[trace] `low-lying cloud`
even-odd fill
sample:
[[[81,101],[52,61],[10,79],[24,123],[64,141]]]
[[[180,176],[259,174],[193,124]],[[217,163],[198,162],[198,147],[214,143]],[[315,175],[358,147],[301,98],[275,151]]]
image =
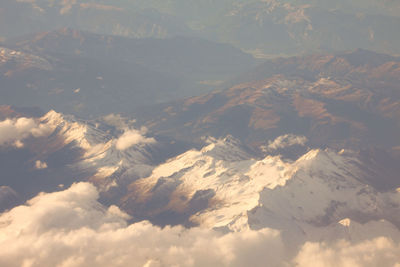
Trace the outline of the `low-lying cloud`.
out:
[[[136,266],[264,266],[267,261],[269,266],[280,266],[283,259],[283,245],[278,232],[268,229],[225,234],[212,230],[196,228],[188,229],[181,227],[166,227],[162,229],[145,221],[129,225],[127,223],[128,216],[114,206],[107,209],[97,202],[98,193],[94,186],[88,183],[79,183],[73,185],[65,191],[47,194],[41,194],[28,202],[26,206],[19,206],[0,216],[0,266],[18,266]]]
[[[307,143],[308,139],[304,136],[299,136],[291,134],[288,134],[277,137],[274,141],[270,141],[268,145],[268,149],[271,150],[275,150],[283,148],[285,148],[296,145],[304,146]]]
[[[141,131],[133,129],[127,129],[116,141],[116,148],[119,150],[125,150],[135,145],[140,144],[149,144],[154,143],[157,141],[153,138],[149,138],[144,135],[146,131],[144,130]]]
[[[225,234],[211,229],[174,227],[159,228],[146,221],[130,224],[126,223],[130,217],[115,206],[106,208],[97,201],[99,194],[95,187],[89,183],[76,183],[66,190],[52,193],[42,193],[29,201],[23,206],[19,206],[0,215],[0,266],[42,266],[134,266],[281,266],[395,266],[400,263],[400,252],[399,245],[387,238],[381,237],[356,244],[342,241],[329,245],[322,243],[306,243],[294,259],[286,259],[286,251],[279,232],[271,229],[247,230]]]
[[[328,245],[323,243],[305,243],[294,261],[300,267],[306,267],[310,266],[319,267],[334,267],[338,266],[351,267],[378,266],[387,266],[400,267],[400,246],[390,239],[386,237],[379,237],[372,240],[368,240],[355,244],[345,241],[340,241],[332,245]]]
[[[45,124],[39,123],[33,119],[29,118],[21,117],[22,118],[11,119],[7,119],[0,122],[0,146],[8,145],[12,145],[18,147],[22,147],[23,143],[22,141],[30,136],[36,137],[40,137],[49,134],[51,130],[49,126]]]

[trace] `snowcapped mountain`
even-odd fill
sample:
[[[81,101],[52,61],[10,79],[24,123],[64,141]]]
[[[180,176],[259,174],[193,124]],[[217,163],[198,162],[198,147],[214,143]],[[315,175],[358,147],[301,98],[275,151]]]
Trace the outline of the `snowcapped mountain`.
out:
[[[0,267],[160,267],[164,266],[189,267],[342,267],[400,267],[400,34],[400,1],[386,0],[113,0],[0,0]]]
[[[375,168],[370,164],[376,159],[363,157],[363,153],[347,150],[336,151],[329,149],[312,149],[294,161],[278,156],[267,156],[261,160],[247,153],[239,141],[229,138],[218,140],[209,140],[209,144],[200,150],[191,150],[154,168],[151,175],[133,182],[129,187],[128,193],[123,199],[123,206],[137,221],[146,218],[157,224],[184,224],[190,226],[196,225],[206,229],[213,228],[223,232],[242,232],[250,229],[260,231],[265,228],[279,230],[288,256],[293,258],[307,242],[323,243],[332,245],[339,241],[357,244],[369,240],[385,237],[396,242],[400,239],[400,187],[398,169],[392,169],[378,176],[369,170]],[[392,186],[384,190],[376,186],[389,178],[384,175],[392,177]]]
[[[203,248],[198,244],[213,242],[221,249],[210,266],[247,266],[251,254],[258,252],[264,256],[255,256],[256,266],[264,266],[266,261],[271,259],[274,266],[310,266],[310,258],[318,266],[392,266],[399,261],[400,241],[400,185],[399,122],[400,106],[398,86],[399,58],[358,50],[351,53],[292,58],[269,61],[247,76],[250,80],[220,91],[151,107],[152,111],[140,117],[139,121],[116,114],[86,120],[52,110],[44,114],[33,108],[18,109],[11,106],[0,106],[0,211],[0,246],[5,243],[20,244],[12,251],[24,251],[25,242],[14,240],[36,240],[45,236],[55,243],[60,242],[56,229],[65,229],[65,233],[83,241],[71,247],[85,252],[89,230],[95,239],[100,235],[117,236],[109,251],[128,248],[125,252],[132,256],[140,239],[148,240],[149,251],[169,250],[156,256],[140,251],[141,263],[149,265],[176,262],[176,251],[194,258],[186,261],[194,266],[203,266]],[[3,48],[2,61],[14,61],[22,68],[44,68],[44,60]],[[76,213],[77,221],[65,217]],[[62,250],[72,248],[63,241]],[[22,256],[35,258],[36,252]],[[377,264],[382,259],[391,264]],[[0,258],[0,265],[9,260]],[[162,241],[153,242],[154,235]],[[267,251],[276,255],[265,257]],[[32,64],[23,63],[29,57]]]
[[[332,247],[339,252],[347,247],[351,249],[364,243],[391,249],[400,239],[400,185],[396,155],[388,151],[376,149],[359,151],[309,148],[307,137],[287,134],[270,141],[264,149],[253,150],[232,136],[221,138],[204,138],[205,145],[199,149],[193,148],[179,154],[177,145],[160,136],[150,136],[146,129],[136,129],[131,122],[115,114],[92,121],[81,120],[74,117],[51,111],[40,117],[25,117],[9,108],[2,108],[5,114],[14,114],[0,123],[0,131],[4,131],[5,127],[11,127],[17,134],[6,140],[0,139],[0,157],[9,157],[12,163],[17,157],[24,160],[20,172],[7,174],[7,170],[13,168],[2,161],[6,186],[0,187],[0,204],[3,209],[11,208],[41,191],[60,192],[48,194],[49,199],[57,195],[69,198],[69,191],[81,195],[80,188],[90,187],[92,197],[96,198],[100,195],[100,203],[93,199],[87,200],[101,213],[107,212],[110,218],[118,217],[122,228],[127,221],[135,223],[127,228],[139,227],[145,219],[158,226],[183,225],[188,228],[182,232],[203,231],[222,236],[271,233],[282,243],[284,259],[276,266],[307,261],[304,257],[313,251]],[[27,208],[39,205],[42,194],[27,203]],[[294,147],[300,156],[286,158],[285,153]],[[83,183],[64,189],[75,181],[89,181],[97,187]],[[126,214],[114,206],[103,208],[100,204],[119,205]],[[18,208],[3,216],[13,216]],[[16,182],[6,177],[19,177]],[[29,173],[34,180],[26,179]],[[28,184],[30,191],[24,191]]]
[[[99,125],[94,122],[90,123],[74,119],[72,116],[65,116],[54,111],[50,111],[39,120],[53,131],[51,134],[63,139],[62,147],[71,144],[82,150],[82,156],[74,167],[82,169],[86,168],[98,170],[94,177],[101,179],[106,178],[110,176],[119,169],[130,169],[134,164],[150,165],[152,160],[149,146],[146,144],[134,143],[126,149],[121,150],[116,147],[116,143],[118,138],[102,130],[98,129]]]
[[[257,159],[243,149],[238,141],[229,137],[222,140],[213,140],[201,150],[191,150],[156,167],[148,177],[137,180],[129,186],[128,194],[123,198],[123,207],[137,219],[147,218],[158,224],[172,224],[184,221],[188,225],[198,225],[202,227],[224,229],[228,231],[241,231],[245,229],[261,229],[266,227],[281,230],[286,243],[302,244],[311,238],[325,238],[350,221],[362,225],[369,222],[384,220],[395,229],[399,226],[400,220],[399,214],[400,195],[395,189],[381,190],[374,187],[370,179],[379,179],[384,177],[372,177],[367,164],[357,152],[343,150],[338,152],[331,150],[311,150],[293,162],[278,156],[267,156],[263,159]],[[392,170],[392,175],[396,175],[396,170]],[[347,238],[343,233],[340,237]],[[398,188],[400,184],[396,178]]]
[[[5,134],[9,131],[15,131],[19,134],[0,140],[0,155],[3,160],[3,183],[19,193],[23,201],[41,191],[57,190],[77,181],[89,181],[97,185],[107,203],[115,196],[123,194],[125,186],[138,178],[149,175],[152,169],[160,160],[181,150],[181,143],[162,138],[158,140],[152,137],[146,137],[146,128],[136,130],[129,121],[125,121],[119,116],[103,118],[91,121],[80,120],[72,116],[51,111],[40,117],[26,117],[5,107],[3,111],[13,115],[1,123],[0,131]],[[35,176],[35,186],[27,187],[34,181],[26,179],[30,176]],[[19,168],[15,168],[10,162],[22,162]]]
[[[307,138],[294,135],[285,135],[270,141],[267,148],[254,151],[232,136],[221,139],[209,138],[204,139],[205,146],[200,149],[192,149],[178,155],[179,145],[147,136],[146,129],[135,129],[130,121],[114,115],[91,121],[86,121],[52,111],[42,116],[30,118],[34,123],[29,130],[29,134],[20,134],[19,139],[9,142],[8,150],[26,151],[29,155],[26,161],[30,166],[27,171],[38,173],[46,183],[57,170],[59,178],[44,187],[39,185],[26,195],[19,183],[11,183],[6,195],[13,190],[24,199],[37,191],[66,186],[75,181],[90,181],[97,186],[105,203],[119,203],[136,220],[146,219],[160,225],[181,224],[238,231],[248,229],[274,228],[297,236],[301,240],[325,227],[329,227],[346,218],[361,224],[371,221],[384,220],[398,227],[400,223],[399,210],[400,200],[396,188],[400,187],[395,155],[376,149],[356,152],[351,150],[313,149],[307,147]],[[293,147],[298,147],[299,156],[295,158],[283,156]],[[16,128],[21,119],[30,120],[16,115],[14,122]],[[169,154],[164,151],[176,149]]]

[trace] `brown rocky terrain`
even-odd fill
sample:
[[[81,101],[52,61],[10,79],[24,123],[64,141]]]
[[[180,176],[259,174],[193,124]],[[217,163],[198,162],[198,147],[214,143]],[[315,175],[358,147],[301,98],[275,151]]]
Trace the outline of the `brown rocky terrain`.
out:
[[[218,137],[231,134],[255,147],[286,133],[290,133],[307,136],[310,146],[350,147],[355,148],[377,146],[392,148],[399,146],[400,140],[400,62],[398,58],[362,50],[357,50],[353,52],[334,55],[323,55],[272,60],[267,62],[249,73],[238,78],[239,83],[227,89],[173,103],[164,108],[162,114],[148,121],[147,125],[152,131],[181,138],[191,139],[209,135]]]

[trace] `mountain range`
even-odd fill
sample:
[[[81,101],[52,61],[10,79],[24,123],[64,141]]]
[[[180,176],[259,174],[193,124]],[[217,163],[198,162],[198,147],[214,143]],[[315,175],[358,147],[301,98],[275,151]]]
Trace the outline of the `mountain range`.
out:
[[[142,107],[187,96],[197,95],[208,91],[215,86],[252,67],[256,66],[257,62],[253,57],[229,45],[217,43],[197,38],[179,37],[164,39],[132,39],[123,37],[94,34],[66,28],[59,30],[35,34],[9,40],[3,43],[0,54],[1,58],[0,70],[1,76],[0,85],[3,89],[0,93],[1,103],[19,106],[39,106],[49,109],[55,109],[82,117],[104,115],[114,112],[122,112],[129,113]]]
[[[173,102],[169,104],[161,105],[159,109],[152,109],[153,113],[146,111],[138,115],[152,132],[169,136],[179,139],[201,140],[202,136],[223,137],[230,134],[255,148],[268,145],[269,141],[286,134],[305,136],[313,148],[330,147],[339,149],[344,147],[356,149],[378,146],[396,150],[399,145],[400,128],[399,77],[399,59],[385,55],[363,50],[357,50],[352,52],[341,54],[327,54],[271,60],[264,63],[252,71],[237,78],[228,89],[218,90],[207,94]]]
[[[130,1],[122,0],[118,1],[88,0],[81,1],[69,0],[35,0],[27,1],[5,0],[0,7],[2,12],[0,28],[0,36],[6,39],[34,32],[48,31],[64,27],[68,27],[103,34],[140,38],[152,37],[161,38],[184,36],[199,37],[230,44],[250,52],[259,57],[268,57],[281,54],[291,55],[303,52],[310,53],[325,51],[338,51],[351,49],[358,47],[382,52],[399,54],[399,40],[397,32],[400,22],[400,7],[397,1],[370,0],[366,1],[339,1],[257,0],[189,1],[176,0],[170,1]],[[6,25],[13,25],[12,29]]]
[[[400,24],[400,7],[396,1],[378,0],[333,1],[295,0],[211,0],[207,1],[159,0],[4,0],[0,8],[0,266],[60,267],[75,266],[238,266],[308,267],[313,266],[400,266],[400,66],[398,28]]]
[[[22,112],[3,106],[2,113],[9,118],[0,125],[0,129],[4,131],[6,122],[21,130],[19,134],[1,142],[2,179],[8,185],[0,188],[1,206],[3,210],[20,204],[41,191],[67,193],[79,182],[89,182],[97,186],[100,196],[98,205],[117,205],[130,215],[129,223],[139,223],[145,219],[158,226],[183,225],[189,229],[196,227],[215,230],[221,233],[240,233],[270,229],[278,230],[285,249],[285,262],[299,256],[307,242],[323,242],[333,245],[341,239],[354,244],[379,237],[399,240],[399,212],[400,202],[399,193],[400,183],[398,177],[400,156],[381,148],[359,150],[326,148],[322,149],[310,148],[306,137],[289,134],[273,139],[263,152],[264,156],[232,136],[217,139],[211,137],[204,139],[201,149],[157,135],[152,135],[145,129],[134,128],[135,123],[114,115],[91,121],[81,120],[52,111],[40,117],[28,117],[29,111]],[[30,127],[21,127],[31,120]],[[35,203],[30,200],[27,205]]]

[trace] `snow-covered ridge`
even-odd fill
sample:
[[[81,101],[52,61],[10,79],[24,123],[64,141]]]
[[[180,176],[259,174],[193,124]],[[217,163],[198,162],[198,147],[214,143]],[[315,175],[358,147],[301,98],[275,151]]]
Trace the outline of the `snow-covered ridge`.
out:
[[[128,129],[144,135],[144,140],[148,138],[144,130],[137,130],[125,125],[119,129],[94,121],[84,121],[52,111],[40,118],[34,118],[35,122],[29,130],[33,134],[23,142],[27,149],[34,148],[41,151],[36,159],[41,164],[47,163],[45,156],[51,157],[51,151],[64,149],[68,153],[74,149],[81,152],[67,170],[68,173],[89,173],[83,180],[95,184],[97,189],[88,183],[80,184],[82,195],[85,201],[86,188],[90,188],[91,202],[95,207],[102,207],[95,199],[100,195],[107,204],[122,204],[121,208],[133,216],[128,218],[139,223],[143,220],[149,220],[154,224],[162,225],[175,224],[190,226],[197,225],[201,228],[184,229],[182,233],[194,231],[211,231],[219,236],[242,235],[272,231],[281,242],[288,259],[304,263],[302,256],[309,249],[321,249],[331,247],[340,252],[345,248],[376,242],[395,247],[400,239],[400,195],[399,186],[384,190],[374,187],[370,175],[374,160],[366,161],[359,153],[349,150],[311,149],[293,161],[279,154],[279,148],[294,145],[304,145],[305,139],[287,135],[277,139],[275,154],[259,158],[238,140],[231,136],[222,139],[208,138],[203,149],[191,149],[156,166],[151,158],[158,143],[136,143],[122,150],[116,146],[117,140]],[[17,193],[3,186],[0,190],[0,196],[13,205],[19,201]],[[67,195],[77,189],[77,184],[62,193],[47,194],[53,196]],[[45,168],[33,170],[43,173],[52,168],[51,161]],[[39,134],[34,134],[33,128],[44,130]],[[121,212],[113,206],[111,211]],[[73,210],[82,210],[77,205]],[[83,208],[88,208],[83,200]]]
[[[196,202],[206,201],[215,194],[213,200],[220,208],[219,220],[212,222],[213,226],[224,225],[239,214],[256,206],[258,198],[254,191],[259,192],[266,186],[276,186],[276,182],[259,178],[251,179],[247,176],[246,171],[251,172],[251,166],[257,162],[240,145],[239,141],[230,136],[222,140],[210,139],[209,144],[200,150],[191,150],[158,166],[153,170],[152,175],[134,182],[130,187],[130,194],[126,197],[133,199],[135,203],[129,202],[134,206],[143,204],[154,203],[156,209],[165,210],[172,210],[176,212],[183,212],[187,210],[195,209]],[[269,172],[273,173],[273,177],[280,176],[280,168],[286,164],[276,158],[266,159],[265,163],[272,166]],[[158,203],[158,199],[163,196],[169,198],[169,203]],[[228,207],[228,210],[223,210],[223,207]]]
[[[151,143],[144,141],[149,140],[144,137],[140,139],[142,133],[128,127],[119,131],[120,135],[103,130],[108,126],[99,127],[98,122],[86,121],[77,119],[73,116],[60,114],[52,110],[37,120],[50,131],[46,138],[47,142],[44,150],[49,147],[53,147],[51,151],[59,150],[67,147],[81,150],[81,155],[70,168],[93,174],[89,179],[100,186],[104,190],[108,190],[111,186],[115,186],[119,183],[115,179],[120,179],[124,173],[129,173],[129,177],[134,178],[148,172],[152,164],[150,148],[155,145],[155,140]],[[136,134],[133,141],[128,140],[128,145],[125,145],[123,150],[119,149],[117,145],[119,140],[124,134],[124,132],[132,132],[133,130]],[[127,137],[122,141],[126,141]]]
[[[400,195],[397,191],[380,192],[367,183],[364,177],[368,176],[366,165],[356,157],[356,153],[351,152],[341,153],[320,150],[310,152],[295,162],[291,167],[293,171],[290,180],[283,186],[272,190],[267,188],[262,191],[260,195],[259,205],[248,213],[248,224],[255,228],[273,227],[291,235],[303,240],[313,234],[317,229],[321,230],[339,222],[343,225],[348,225],[350,221],[342,220],[348,218],[359,223],[365,223],[371,221],[384,219],[395,225],[400,226],[399,206],[400,202]]]
[[[346,234],[352,225],[360,225],[370,222],[385,225],[394,230],[400,226],[400,195],[395,189],[383,192],[376,189],[368,183],[368,168],[356,152],[345,150],[339,152],[328,149],[315,149],[311,150],[293,162],[284,160],[279,156],[268,156],[261,160],[241,157],[245,151],[241,150],[239,141],[235,147],[230,137],[226,140],[212,140],[209,145],[200,150],[191,150],[156,167],[150,176],[137,180],[130,185],[128,194],[124,199],[125,206],[135,217],[135,213],[140,217],[171,212],[175,214],[191,214],[187,219],[192,223],[208,228],[221,228],[232,231],[241,231],[245,229],[260,229],[265,227],[282,230],[284,240],[300,245],[308,238],[314,240],[323,239],[339,231],[341,237],[346,238]],[[226,159],[217,151],[224,151],[224,155],[240,155],[235,158],[231,157]],[[382,219],[386,223],[377,223]],[[356,228],[369,228],[362,226]]]

